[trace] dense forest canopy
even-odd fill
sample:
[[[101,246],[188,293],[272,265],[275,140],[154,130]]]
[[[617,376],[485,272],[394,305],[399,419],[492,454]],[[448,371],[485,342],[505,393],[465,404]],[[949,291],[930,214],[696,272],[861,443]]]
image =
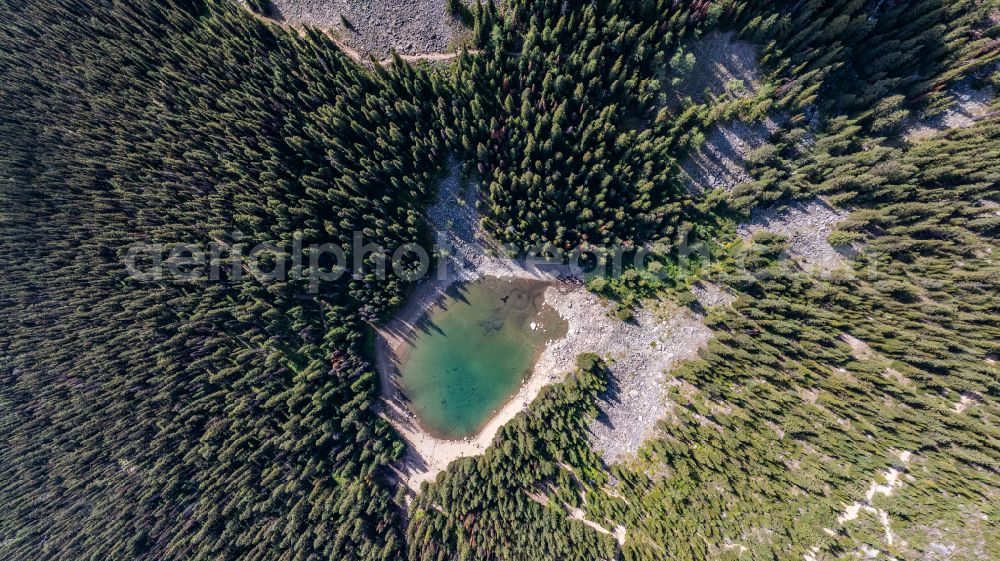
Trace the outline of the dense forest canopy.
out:
[[[580,559],[840,559],[864,550],[899,559],[930,558],[943,546],[954,559],[1000,559],[1000,401],[1000,264],[1000,118],[995,106],[969,123],[919,141],[905,140],[907,128],[954,110],[963,87],[994,92],[1000,85],[1000,5],[994,0],[645,0],[518,0],[450,6],[470,27],[471,43],[449,64],[366,64],[350,58],[322,31],[284,28],[224,0],[0,0],[0,260],[8,267],[0,291],[0,559],[479,560]],[[425,241],[431,233],[422,215],[450,158],[482,188],[479,209],[486,230],[500,242],[568,249],[657,246],[653,259],[673,274],[654,278],[634,271],[592,287],[627,309],[653,298],[696,308],[691,286],[710,281],[734,295],[733,304],[704,311],[715,337],[698,359],[673,372],[672,411],[632,461],[610,465],[591,449],[585,431],[609,382],[603,358],[590,354],[502,430],[484,455],[458,461],[413,497],[395,484],[390,469],[406,445],[377,411],[378,379],[371,364],[370,329],[400,306],[413,283],[366,256],[347,274],[266,281],[223,264],[220,278],[140,280],[128,274],[124,257],[136,243],[301,246],[326,243],[349,248],[356,232],[383,248]],[[819,278],[781,257],[792,240],[765,232],[742,244],[734,231],[753,209],[819,198],[850,213],[829,239],[858,249],[839,275]],[[746,160],[748,179],[728,191],[686,189],[680,164],[727,122],[759,123],[770,116],[780,125]],[[693,43],[721,32],[757,47],[762,83],[690,93]],[[677,244],[692,235],[709,241],[713,260],[679,268]],[[865,495],[873,480],[894,491]],[[330,273],[334,264],[317,258],[315,273]],[[270,259],[293,267],[291,255],[278,251]],[[843,507],[864,500],[850,518]]]

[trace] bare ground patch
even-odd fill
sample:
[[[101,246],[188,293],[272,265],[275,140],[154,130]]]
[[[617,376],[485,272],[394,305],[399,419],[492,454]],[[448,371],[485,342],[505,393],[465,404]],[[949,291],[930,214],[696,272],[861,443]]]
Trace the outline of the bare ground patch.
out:
[[[954,413],[962,413],[971,406],[983,403],[984,399],[979,395],[974,392],[962,392],[958,401],[954,403],[953,407]]]
[[[736,295],[731,292],[727,289],[713,283],[702,280],[692,286],[691,291],[700,305],[706,310],[716,307],[729,305],[735,301]]]
[[[852,355],[859,360],[871,360],[875,355],[875,353],[867,343],[847,333],[842,333],[840,338],[849,345],[852,351]]]

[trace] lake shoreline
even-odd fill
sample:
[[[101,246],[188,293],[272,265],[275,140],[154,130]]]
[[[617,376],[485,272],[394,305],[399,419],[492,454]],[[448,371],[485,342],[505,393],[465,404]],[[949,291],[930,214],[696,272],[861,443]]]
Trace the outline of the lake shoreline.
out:
[[[449,289],[455,284],[480,280],[487,277],[541,281],[553,285],[545,290],[545,304],[551,306],[549,291],[584,290],[580,276],[568,266],[527,264],[495,254],[497,249],[483,232],[475,208],[477,193],[473,187],[467,187],[459,177],[457,164],[451,163],[439,188],[438,201],[428,209],[427,218],[435,230],[452,248],[444,258],[444,276],[434,270],[431,277],[418,282],[403,305],[389,322],[376,327],[375,358],[382,391],[379,412],[399,433],[408,445],[401,465],[393,467],[397,477],[415,492],[422,482],[430,480],[457,458],[481,454],[491,443],[499,428],[512,419],[536,397],[542,388],[570,371],[555,372],[539,366],[551,344],[546,345],[535,364],[518,389],[475,435],[459,440],[439,438],[424,430],[409,407],[398,382],[398,353],[424,317],[439,307]],[[562,366],[562,361],[549,360],[549,364]]]
[[[523,379],[517,391],[488,419],[476,434],[462,439],[449,439],[436,436],[422,426],[416,414],[411,411],[399,382],[398,360],[400,351],[408,345],[406,336],[420,321],[443,301],[446,291],[456,282],[425,281],[418,285],[407,302],[394,319],[384,326],[376,327],[376,365],[382,389],[381,412],[408,444],[402,470],[396,470],[399,477],[414,491],[418,490],[421,482],[432,478],[456,458],[481,454],[491,444],[499,428],[511,420],[537,397],[543,387],[558,380],[559,374],[566,375],[570,370],[560,373],[539,367],[542,357],[553,344],[548,344],[539,351],[534,365]],[[579,287],[557,281],[546,289],[545,303],[549,306],[549,291]]]
[[[585,289],[581,273],[566,265],[534,265],[504,257],[482,230],[475,207],[477,192],[473,186],[465,187],[459,177],[457,164],[452,163],[440,186],[438,201],[427,210],[427,218],[437,233],[452,246],[442,262],[448,274],[432,276],[418,283],[392,320],[376,328],[375,359],[383,396],[376,409],[398,432],[407,445],[402,460],[389,465],[397,480],[416,493],[424,481],[431,481],[455,459],[482,454],[490,446],[500,428],[528,406],[546,385],[563,381],[576,367],[577,354],[596,351],[609,362],[613,396],[596,404],[601,413],[586,432],[595,450],[611,464],[635,455],[642,443],[655,433],[658,420],[664,417],[672,406],[665,397],[665,386],[677,382],[668,378],[668,372],[680,362],[697,357],[698,350],[706,345],[712,334],[699,314],[664,303],[640,310],[629,324],[614,317],[612,305]],[[397,352],[426,313],[432,313],[453,284],[479,280],[485,277],[514,278],[547,282],[543,302],[554,309],[567,324],[566,335],[548,342],[520,387],[474,436],[458,440],[438,439],[421,428],[398,386],[396,372]]]
[[[392,356],[383,355],[382,372],[392,373],[396,386],[390,389],[400,392],[417,425],[433,437],[444,440],[458,440],[477,435],[528,378],[546,346],[566,334],[567,324],[555,309],[545,303],[545,291],[551,284],[547,281],[486,276],[477,281],[454,283],[430,302],[421,302],[423,308],[383,333],[382,341],[392,340]],[[386,365],[385,358],[395,359]]]

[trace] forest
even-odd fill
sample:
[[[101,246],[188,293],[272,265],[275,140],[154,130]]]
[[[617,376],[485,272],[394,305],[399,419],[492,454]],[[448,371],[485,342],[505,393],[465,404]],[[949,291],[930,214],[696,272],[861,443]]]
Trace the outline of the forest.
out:
[[[0,293],[0,558],[15,560],[390,560],[765,559],[825,561],[869,554],[881,559],[1000,559],[1000,263],[1000,105],[968,125],[907,141],[907,128],[955,110],[961,88],[1000,89],[1000,4],[995,0],[508,0],[448,5],[469,26],[469,42],[453,62],[369,64],[352,59],[323,31],[276,26],[230,0],[0,0],[0,260],[6,267]],[[450,158],[483,190],[478,207],[485,229],[500,242],[569,249],[659,247],[653,258],[672,274],[655,278],[635,272],[590,286],[626,312],[650,300],[668,300],[701,312],[715,335],[697,359],[670,373],[672,410],[633,460],[609,465],[591,447],[585,433],[610,385],[600,348],[578,357],[576,368],[500,431],[484,455],[458,460],[413,496],[394,482],[390,466],[404,455],[405,443],[377,412],[379,381],[372,363],[371,327],[391,317],[413,287],[405,277],[378,278],[374,259],[313,291],[304,277],[266,283],[224,265],[221,279],[140,281],[127,274],[122,257],[136,243],[349,245],[356,231],[386,248],[424,241],[431,233],[423,214]],[[818,277],[784,258],[792,239],[763,232],[744,242],[735,231],[755,210],[816,199],[850,212],[828,241],[858,249],[838,274]],[[696,192],[686,187],[681,164],[726,122],[760,123],[771,116],[780,124],[746,159],[748,179],[732,188]],[[760,87],[689,93],[697,42],[712,33],[726,33],[759,49]],[[681,267],[678,239],[708,239],[715,259]],[[733,294],[732,304],[702,310],[691,290],[707,281]]]

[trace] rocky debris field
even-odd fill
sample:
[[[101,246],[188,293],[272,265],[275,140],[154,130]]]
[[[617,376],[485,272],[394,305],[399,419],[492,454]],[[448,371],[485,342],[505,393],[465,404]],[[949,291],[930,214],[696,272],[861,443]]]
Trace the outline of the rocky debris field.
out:
[[[696,104],[710,103],[713,98],[726,94],[731,99],[751,98],[759,92],[762,76],[758,61],[761,52],[756,45],[737,39],[735,33],[714,31],[688,43],[686,48],[694,58],[694,65],[681,83],[668,91],[668,104],[674,112],[679,112],[688,98]],[[769,118],[753,123],[738,121],[718,123],[707,131],[704,143],[688,155],[681,164],[684,186],[694,195],[717,189],[730,190],[737,185],[752,180],[745,167],[747,157],[751,151],[765,144],[779,127],[783,118]]]
[[[599,414],[589,427],[589,438],[593,447],[609,463],[619,463],[634,456],[645,440],[654,435],[657,422],[665,416],[669,408],[665,392],[669,371],[683,361],[697,358],[698,350],[708,344],[713,332],[703,324],[703,318],[686,309],[671,307],[639,310],[633,322],[623,322],[606,314],[595,314],[595,303],[587,300],[597,298],[583,290],[548,300],[569,322],[570,326],[566,340],[555,344],[553,352],[571,354],[591,350],[608,359],[611,375],[609,392],[597,402]]]
[[[706,310],[711,308],[728,305],[735,301],[736,296],[728,290],[713,283],[703,280],[695,284],[691,287],[691,291],[700,305]]]
[[[827,242],[827,238],[841,221],[847,217],[848,213],[834,208],[818,198],[805,201],[795,201],[787,204],[753,210],[750,222],[737,226],[737,234],[747,240],[757,233],[763,231],[785,235],[790,241],[790,257],[798,263],[805,271],[828,275],[845,263],[845,254],[852,252],[851,248],[834,248]]]
[[[272,16],[277,21],[293,25],[308,25],[332,32],[338,39],[355,50],[363,58],[373,55],[378,59],[385,59],[394,48],[400,54],[412,55],[427,53],[442,53],[453,49],[467,31],[462,24],[446,13],[444,0],[271,0]]]
[[[934,135],[938,132],[954,128],[966,128],[971,126],[979,119],[983,118],[995,110],[990,107],[994,100],[992,93],[989,89],[976,90],[966,83],[955,86],[951,91],[957,102],[940,114],[928,119],[911,122],[903,134],[904,139],[910,142],[918,142]]]
[[[754,95],[758,89],[761,73],[758,63],[760,51],[756,45],[737,39],[735,33],[712,31],[695,40],[689,42],[686,47],[694,57],[694,65],[684,77],[683,82],[668,92],[670,106],[675,109],[679,107],[684,99],[689,97],[697,104],[709,102],[711,96],[717,96],[727,92],[734,97],[746,97]],[[735,81],[742,81],[742,91],[737,91],[730,85],[735,85]]]
[[[681,164],[684,185],[690,193],[699,194],[718,189],[729,191],[738,185],[752,180],[746,168],[746,160],[751,151],[764,145],[779,127],[779,122],[769,117],[762,122],[748,123],[737,121],[719,124],[711,128],[703,144],[697,149],[692,151]]]

